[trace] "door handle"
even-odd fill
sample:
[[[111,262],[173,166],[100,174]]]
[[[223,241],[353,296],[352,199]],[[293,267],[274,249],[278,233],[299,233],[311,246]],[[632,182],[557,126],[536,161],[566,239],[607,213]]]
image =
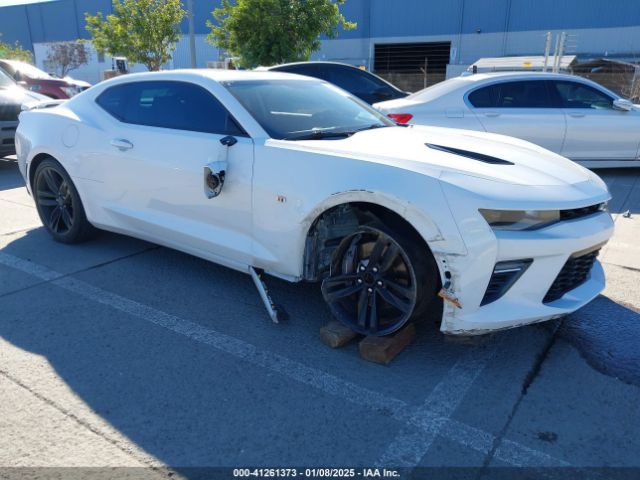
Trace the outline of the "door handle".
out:
[[[570,112],[569,115],[574,118],[580,118],[585,117],[585,114],[583,113],[574,112]]]
[[[129,141],[125,139],[112,139],[110,143],[113,147],[117,148],[121,151],[123,151],[128,150],[133,148],[133,144]]]
[[[491,117],[491,118],[500,116],[500,113],[496,112],[486,112],[484,115],[487,117]]]

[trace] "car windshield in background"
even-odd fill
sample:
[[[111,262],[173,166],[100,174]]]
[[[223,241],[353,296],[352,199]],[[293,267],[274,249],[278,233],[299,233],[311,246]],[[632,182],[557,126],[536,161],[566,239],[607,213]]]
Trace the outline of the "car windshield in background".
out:
[[[6,74],[0,68],[0,88],[8,88],[16,86],[16,83]]]
[[[304,80],[257,80],[253,81],[225,81],[224,86],[231,92],[267,132],[272,138],[292,140],[336,138],[343,138],[363,130],[391,126],[395,124],[353,97],[324,82]]]
[[[13,65],[16,71],[22,75],[32,79],[51,79],[52,77],[45,72],[27,63],[23,62],[13,62]]]

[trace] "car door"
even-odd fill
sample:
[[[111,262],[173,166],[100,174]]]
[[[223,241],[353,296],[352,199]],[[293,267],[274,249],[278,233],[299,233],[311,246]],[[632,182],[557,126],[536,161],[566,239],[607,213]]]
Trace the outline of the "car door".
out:
[[[567,80],[553,80],[551,84],[554,92],[563,108],[566,115],[567,127],[566,137],[562,151],[562,155],[574,160],[601,160],[608,159],[631,160],[637,157],[640,140],[640,112],[634,110],[628,111],[616,110],[613,104],[614,98],[605,92],[584,83]]]
[[[515,137],[529,141],[557,153],[561,152],[566,130],[566,121],[562,109],[554,105],[549,89],[548,82],[543,79],[527,79],[529,80],[499,82],[473,90],[467,96],[467,103],[483,126],[486,131]]]
[[[96,159],[101,183],[103,207],[118,227],[138,233],[145,238],[202,256],[214,256],[246,264],[250,263],[251,237],[251,190],[253,159],[253,143],[219,101],[204,87],[189,82],[169,81],[146,81],[114,86],[104,91],[95,101],[111,118],[109,128],[105,129]],[[213,198],[207,185],[209,170],[217,169],[227,161],[221,193]],[[230,140],[228,147],[220,142],[225,139]]]

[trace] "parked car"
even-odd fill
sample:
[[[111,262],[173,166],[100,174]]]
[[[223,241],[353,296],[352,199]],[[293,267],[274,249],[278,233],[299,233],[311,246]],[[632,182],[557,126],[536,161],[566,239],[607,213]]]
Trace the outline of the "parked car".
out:
[[[255,276],[257,269],[289,281],[321,281],[322,294],[334,316],[361,334],[385,335],[427,315],[441,315],[441,331],[452,334],[476,334],[558,317],[584,306],[604,288],[604,272],[595,257],[613,233],[613,222],[605,207],[611,196],[602,180],[594,173],[547,150],[516,138],[444,128],[400,127],[347,92],[313,78],[282,73],[210,70],[188,70],[135,74],[108,80],[55,108],[22,112],[17,134],[18,165],[46,230],[58,241],[72,243],[86,239],[94,227],[131,235],[192,254]]]
[[[8,76],[0,71],[0,158],[15,154],[14,138],[16,129],[18,125],[18,116],[24,106],[29,103],[47,99],[48,98],[36,93],[27,91],[18,85]]]
[[[499,133],[527,140],[589,167],[640,167],[640,108],[590,80],[570,75],[535,72],[507,72],[470,75],[450,79],[414,94],[404,99],[375,104],[375,107],[398,122],[451,127]]]
[[[63,79],[53,77],[45,72],[30,64],[24,62],[13,60],[0,59],[0,68],[17,82],[23,85],[28,89],[54,99],[68,99],[90,87],[89,83],[82,81],[78,81],[67,77]]]
[[[385,80],[371,73],[351,65],[332,62],[313,61],[292,63],[274,66],[262,70],[285,72],[308,76],[328,81],[351,93],[362,100],[370,104],[378,102],[406,97],[408,93],[401,90]]]

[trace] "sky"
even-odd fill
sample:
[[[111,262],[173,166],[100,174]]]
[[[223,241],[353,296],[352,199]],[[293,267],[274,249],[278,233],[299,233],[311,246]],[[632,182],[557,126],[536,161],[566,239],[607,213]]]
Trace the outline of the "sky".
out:
[[[0,7],[8,6],[12,5],[16,5],[32,3],[36,3],[44,1],[52,1],[50,0],[0,0]]]

